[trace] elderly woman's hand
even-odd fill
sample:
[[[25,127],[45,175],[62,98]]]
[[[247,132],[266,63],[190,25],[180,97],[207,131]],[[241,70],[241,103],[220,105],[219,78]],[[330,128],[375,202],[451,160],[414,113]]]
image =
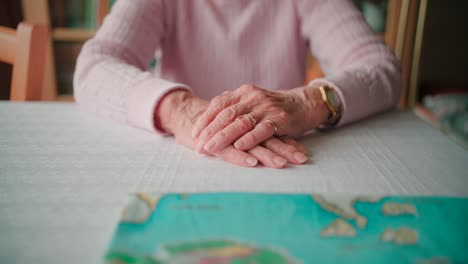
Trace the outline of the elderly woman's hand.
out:
[[[163,99],[155,113],[155,124],[160,128],[174,135],[178,143],[193,149],[195,148],[196,144],[195,140],[191,136],[191,131],[196,121],[208,107],[209,103],[206,101],[196,97],[185,91],[173,91]],[[306,148],[293,140],[288,138],[277,138],[273,137],[266,141],[263,146],[257,146],[247,151],[237,150],[231,143],[215,153],[212,154],[230,163],[242,166],[253,167],[259,162],[268,167],[277,168],[281,168],[285,167],[294,153],[301,153],[305,158]]]
[[[273,136],[288,136],[295,137],[303,135],[305,131],[317,127],[328,118],[328,110],[322,101],[320,92],[317,88],[305,87],[299,87],[291,90],[275,91],[268,90],[249,85],[244,85],[234,91],[225,93],[213,99],[208,108],[200,117],[196,123],[191,136],[199,141],[195,149],[199,152],[214,153],[232,144],[239,150],[249,150]],[[297,163],[302,163],[307,159],[297,152],[293,157],[288,157],[288,160],[293,160]]]

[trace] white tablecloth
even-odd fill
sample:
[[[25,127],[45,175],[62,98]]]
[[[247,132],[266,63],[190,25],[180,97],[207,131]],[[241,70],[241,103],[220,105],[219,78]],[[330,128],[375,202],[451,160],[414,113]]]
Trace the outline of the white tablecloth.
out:
[[[302,141],[312,153],[312,162],[302,166],[294,166],[281,170],[262,168],[240,168],[212,158],[204,157],[176,144],[172,138],[162,138],[147,132],[103,120],[81,111],[74,104],[60,103],[5,103],[0,103],[0,263],[95,263],[99,261],[110,241],[127,193],[136,191],[155,192],[241,191],[322,193],[468,196],[468,151],[457,145],[443,134],[420,120],[410,112],[396,112],[380,115],[369,120],[333,131],[306,136]]]

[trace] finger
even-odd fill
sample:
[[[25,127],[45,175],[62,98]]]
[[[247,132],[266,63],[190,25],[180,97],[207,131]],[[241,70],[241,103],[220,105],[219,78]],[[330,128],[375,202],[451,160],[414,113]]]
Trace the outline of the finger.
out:
[[[248,151],[248,152],[254,156],[265,166],[272,168],[279,168],[277,169],[284,168],[287,164],[287,160],[268,149],[261,146],[257,146]]]
[[[291,145],[295,147],[304,154],[307,155],[308,155],[308,149],[302,144],[301,144],[295,140],[289,137],[284,136],[286,137],[281,137],[280,140],[287,144]]]
[[[289,161],[290,163],[297,164],[302,164],[307,161],[307,156],[305,155],[295,147],[291,145],[287,144],[280,140],[274,137],[272,137],[272,138],[265,141],[262,145],[268,149],[283,157]]]
[[[248,167],[255,167],[258,163],[258,161],[256,157],[246,152],[235,149],[233,146],[228,146],[228,147],[222,150],[215,154],[218,157],[222,159],[227,162],[241,166]]]
[[[245,115],[240,117],[220,131],[216,133],[214,137],[207,142],[204,148],[207,152],[214,153],[220,150],[225,148],[230,145],[240,137],[248,132],[253,129],[256,130],[255,123],[247,116]]]
[[[192,130],[192,138],[197,139],[200,135],[203,130],[210,124],[221,111],[230,106],[235,102],[236,97],[234,93],[227,93],[216,97],[211,100],[210,104],[204,113],[199,117]]]
[[[234,144],[234,145],[237,149],[244,150],[248,150],[253,148],[257,145],[269,138],[273,136],[275,132],[275,130],[274,126],[272,122],[266,122],[264,121],[259,124],[251,131],[247,133],[237,140]]]
[[[227,108],[220,112],[212,122],[203,130],[199,136],[197,145],[195,149],[197,152],[202,153],[205,146],[207,142],[211,140],[216,134],[225,128],[229,125],[238,120],[235,119],[244,113],[245,109],[242,104],[237,104]],[[242,121],[248,121],[247,119]],[[250,129],[244,132],[244,133],[250,130]]]

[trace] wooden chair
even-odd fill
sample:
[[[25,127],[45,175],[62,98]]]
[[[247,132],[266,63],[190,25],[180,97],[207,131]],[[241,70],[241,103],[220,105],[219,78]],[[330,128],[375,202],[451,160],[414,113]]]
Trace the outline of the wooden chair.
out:
[[[25,23],[21,22],[16,30],[9,28],[0,26],[0,60],[13,65],[12,78],[10,96],[10,100],[15,101],[23,101],[40,100],[43,83],[46,53],[46,49],[48,38],[48,26]]]

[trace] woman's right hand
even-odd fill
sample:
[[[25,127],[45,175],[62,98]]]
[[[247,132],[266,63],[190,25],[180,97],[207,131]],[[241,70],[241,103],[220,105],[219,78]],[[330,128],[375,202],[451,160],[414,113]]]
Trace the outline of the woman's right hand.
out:
[[[198,119],[209,106],[209,102],[194,96],[189,92],[184,90],[177,90],[170,93],[163,98],[155,112],[155,123],[158,128],[174,135],[178,144],[181,144],[194,150],[197,142],[191,135],[192,128]],[[268,167],[275,168],[284,168],[288,163],[299,164],[293,156],[298,151],[307,156],[307,151],[304,146],[289,138],[280,138],[272,137],[247,152],[236,149],[232,144],[213,154],[227,162],[246,167],[255,167],[259,162]]]

